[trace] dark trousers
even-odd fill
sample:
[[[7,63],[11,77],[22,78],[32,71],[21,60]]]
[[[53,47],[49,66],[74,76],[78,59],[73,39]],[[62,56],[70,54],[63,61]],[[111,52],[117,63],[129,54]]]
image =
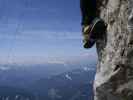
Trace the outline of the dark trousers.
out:
[[[82,23],[80,24],[85,25],[89,25],[96,16],[97,18],[97,4],[96,0],[80,0],[80,5],[82,17]]]

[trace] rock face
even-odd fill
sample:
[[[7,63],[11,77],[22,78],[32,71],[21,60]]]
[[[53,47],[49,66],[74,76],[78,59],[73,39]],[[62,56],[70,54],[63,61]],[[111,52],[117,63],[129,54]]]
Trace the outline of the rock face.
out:
[[[95,100],[133,100],[133,0],[100,0],[101,3],[99,8],[101,12],[100,13],[101,18],[108,24],[107,32],[103,34],[101,39],[97,41],[98,62],[97,71],[94,84],[95,96]]]

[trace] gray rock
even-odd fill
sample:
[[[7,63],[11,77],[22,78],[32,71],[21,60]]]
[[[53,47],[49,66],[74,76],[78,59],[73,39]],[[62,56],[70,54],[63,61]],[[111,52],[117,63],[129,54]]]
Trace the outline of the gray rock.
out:
[[[108,24],[107,32],[103,34],[99,40],[98,39],[97,43],[98,62],[94,85],[95,95],[95,100],[133,100],[133,0],[100,0],[101,4],[99,8],[101,12],[100,13],[101,18]]]

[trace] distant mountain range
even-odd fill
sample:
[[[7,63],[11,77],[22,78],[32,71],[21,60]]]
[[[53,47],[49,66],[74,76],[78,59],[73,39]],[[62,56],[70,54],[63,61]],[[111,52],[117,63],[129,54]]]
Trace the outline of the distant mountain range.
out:
[[[56,65],[53,69],[51,68],[55,65],[51,65],[49,69],[45,70],[44,66],[42,65],[37,65],[30,67],[14,66],[10,68],[0,70],[0,100],[93,100],[93,91],[92,86],[94,78],[95,70],[95,64],[92,65],[94,66],[84,67],[80,67],[76,69],[71,70],[67,70],[65,73],[65,69],[58,69],[62,66],[60,65]],[[59,73],[54,74],[54,69],[56,70],[61,70],[57,72]],[[48,65],[47,68],[49,67]]]
[[[73,71],[63,73],[63,74],[58,75],[47,78],[41,79],[37,81],[32,85],[29,87],[34,94],[36,94],[39,100],[93,100],[93,91],[92,86],[94,78],[95,70],[94,68],[88,68],[86,67],[82,69],[71,70]]]
[[[4,65],[0,64],[0,86],[4,84],[4,85],[18,87],[24,87],[33,83],[34,83],[34,81],[44,78],[46,78],[52,76],[58,75],[62,73],[70,71],[76,69],[81,68],[85,68],[82,66],[92,67],[90,68],[95,68],[95,63],[91,64],[88,65],[90,66],[84,65],[71,64],[57,63],[48,63],[44,64],[35,64],[31,65],[33,64],[25,65],[17,64],[7,65],[9,64]]]
[[[11,87],[5,86],[1,86],[0,89],[0,100],[36,100],[35,96],[31,93],[23,89]]]

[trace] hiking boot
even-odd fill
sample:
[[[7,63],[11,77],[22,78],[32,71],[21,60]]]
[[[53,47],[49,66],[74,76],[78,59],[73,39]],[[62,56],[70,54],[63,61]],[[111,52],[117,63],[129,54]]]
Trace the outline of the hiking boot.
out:
[[[106,32],[106,30],[107,26],[103,20],[99,18],[95,18],[91,24],[89,25],[84,25],[82,28],[83,37],[84,39],[83,38],[84,48],[90,48],[95,44],[96,40],[100,38],[102,35],[102,34]]]

